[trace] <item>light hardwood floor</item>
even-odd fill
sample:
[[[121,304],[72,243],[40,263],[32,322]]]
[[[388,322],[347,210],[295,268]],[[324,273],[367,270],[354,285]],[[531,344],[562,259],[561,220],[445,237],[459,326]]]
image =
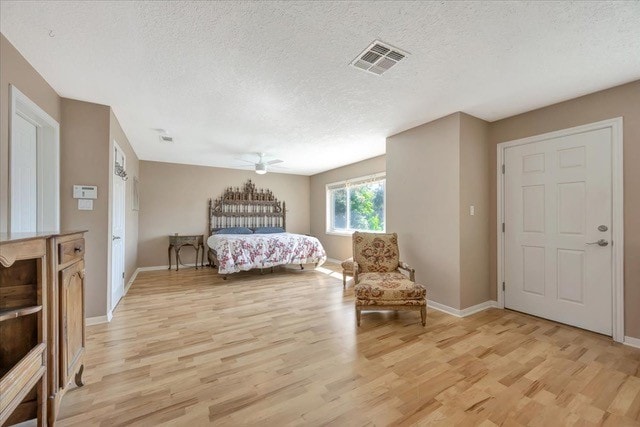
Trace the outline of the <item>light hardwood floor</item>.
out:
[[[109,324],[89,326],[84,387],[71,390],[64,396],[58,426],[117,425],[272,425],[485,425],[640,425],[640,350],[613,343],[606,337],[513,312],[493,309],[462,319],[429,309],[426,328],[421,326],[418,312],[363,313],[361,328],[356,328],[351,281],[343,294],[341,275],[324,268],[317,271],[280,270],[273,274],[243,273],[222,281],[212,269],[145,272],[140,274]]]

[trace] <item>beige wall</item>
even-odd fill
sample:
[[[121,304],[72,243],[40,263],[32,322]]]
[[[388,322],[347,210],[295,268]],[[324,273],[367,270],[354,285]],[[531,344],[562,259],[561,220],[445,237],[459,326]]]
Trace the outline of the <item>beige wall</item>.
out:
[[[2,34],[0,34],[0,232],[8,232],[8,211],[9,191],[8,187],[9,173],[9,116],[10,96],[9,85],[14,85],[55,120],[60,122],[61,113],[59,96]]]
[[[312,176],[310,181],[311,189],[311,234],[316,237],[322,242],[328,257],[340,260],[348,258],[352,256],[352,241],[351,236],[347,236],[331,235],[326,233],[326,184],[333,183],[383,172],[386,170],[386,165],[385,156],[379,156],[374,158],[362,161],[349,165],[328,171]],[[390,210],[387,204],[387,212]]]
[[[208,208],[208,199],[220,196],[226,187],[242,186],[249,178],[260,188],[270,189],[278,199],[286,202],[287,214],[287,231],[295,233],[309,233],[309,177],[297,175],[272,173],[258,175],[251,170],[241,170],[146,161],[140,161],[140,213],[138,255],[138,265],[142,267],[167,265],[168,261],[167,257],[168,235],[173,233],[188,234],[207,234]],[[181,255],[183,262],[192,263],[194,259],[192,254],[185,250]]]
[[[126,171],[129,178],[126,182],[125,223],[125,285],[130,280],[137,267],[138,231],[138,211],[133,211],[133,186],[134,178],[139,176],[139,160],[128,139],[121,127],[112,109],[110,109],[110,126],[109,133],[110,149],[115,140],[126,156]]]
[[[107,106],[62,98],[61,146],[61,228],[66,229],[84,229],[89,231],[85,236],[86,246],[85,263],[86,267],[85,310],[86,317],[104,316],[107,312],[108,249],[110,242],[108,238],[109,196],[109,146],[110,108]],[[98,197],[94,202],[93,211],[82,211],[77,209],[77,199],[73,199],[72,188],[74,184],[96,185],[98,189]]]
[[[109,250],[111,242],[109,225],[111,208],[109,203],[111,180],[110,153],[115,139],[127,156],[126,170],[130,178],[126,183],[125,252],[125,284],[130,278],[137,267],[138,214],[131,209],[133,177],[138,175],[139,161],[110,107],[86,102],[62,98],[61,153],[61,225],[62,229],[87,229],[85,262],[87,274],[86,285],[86,317],[98,317],[107,315],[109,301],[108,297],[109,291],[110,269]],[[90,211],[82,211],[77,209],[77,199],[72,198],[72,188],[74,184],[98,185],[98,199],[94,200],[94,209]]]
[[[87,229],[85,262],[87,274],[86,287],[86,317],[104,316],[107,311],[108,241],[109,193],[109,157],[110,141],[115,137],[127,155],[129,171],[138,175],[138,160],[109,106],[61,98],[9,42],[4,35],[0,36],[0,233],[7,230],[8,181],[9,97],[9,84],[15,86],[60,124],[60,229],[72,230]],[[136,267],[137,247],[137,212],[130,211],[130,197],[128,193],[127,204],[126,278],[130,277]],[[72,198],[72,188],[74,184],[98,185],[98,199],[94,201],[94,211],[78,211],[77,200]],[[131,183],[127,184],[127,193],[131,191]]]
[[[489,123],[464,113],[460,115],[460,272],[460,308],[467,308],[491,299],[489,276],[489,254],[488,250],[490,214],[489,203],[490,182],[489,165],[488,133]],[[474,215],[469,214],[472,204],[476,210]]]
[[[624,185],[625,293],[625,335],[640,338],[640,80],[630,83],[491,123],[489,135],[491,155],[490,171],[492,183],[496,183],[496,144],[503,142],[617,117],[623,117],[624,159]],[[491,254],[490,282],[495,285],[497,278],[496,247],[496,187],[492,184],[489,202],[491,210],[489,254]],[[491,298],[496,299],[496,288],[491,286]]]
[[[427,285],[429,299],[454,308],[460,308],[460,149],[459,141],[460,114],[456,113],[387,138],[386,148],[387,170],[387,230],[398,233],[402,259],[416,269],[416,281]]]

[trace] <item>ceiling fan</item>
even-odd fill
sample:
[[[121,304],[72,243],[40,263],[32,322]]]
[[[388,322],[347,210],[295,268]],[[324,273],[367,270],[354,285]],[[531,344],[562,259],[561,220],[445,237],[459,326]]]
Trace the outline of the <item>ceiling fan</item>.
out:
[[[265,153],[254,153],[259,157],[258,162],[254,162],[239,158],[238,160],[254,165],[255,171],[256,173],[261,175],[267,173],[267,167],[283,162],[283,160],[277,159],[267,161],[263,160],[266,155]]]

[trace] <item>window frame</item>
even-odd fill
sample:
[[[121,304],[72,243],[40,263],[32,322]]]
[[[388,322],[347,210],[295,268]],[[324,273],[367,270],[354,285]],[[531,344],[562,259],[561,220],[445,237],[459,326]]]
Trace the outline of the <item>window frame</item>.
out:
[[[381,172],[376,174],[325,184],[325,190],[326,200],[325,231],[327,235],[350,236],[356,231],[360,231],[376,233],[386,233],[386,215],[387,197],[386,172]],[[383,230],[375,230],[353,229],[349,227],[351,219],[350,214],[351,210],[350,197],[350,188],[352,188],[368,184],[375,182],[382,182],[383,186],[383,219],[382,217],[383,226]],[[335,210],[332,198],[332,190],[344,189],[347,191],[346,216],[346,222],[347,228],[343,229],[338,229],[334,228],[335,219],[333,215]]]

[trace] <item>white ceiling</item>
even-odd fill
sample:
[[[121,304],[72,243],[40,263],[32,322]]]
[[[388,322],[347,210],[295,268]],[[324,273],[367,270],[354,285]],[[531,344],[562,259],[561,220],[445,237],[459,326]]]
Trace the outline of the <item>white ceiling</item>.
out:
[[[640,2],[628,2],[246,2],[101,2],[5,1],[0,2],[0,30],[61,96],[111,105],[140,159],[228,167],[241,166],[235,158],[259,150],[284,160],[282,172],[309,175],[385,153],[385,137],[458,110],[491,121],[640,78]],[[376,38],[408,51],[411,55],[382,76],[375,76],[347,65]],[[167,128],[175,139],[174,145],[161,144],[154,128]]]

